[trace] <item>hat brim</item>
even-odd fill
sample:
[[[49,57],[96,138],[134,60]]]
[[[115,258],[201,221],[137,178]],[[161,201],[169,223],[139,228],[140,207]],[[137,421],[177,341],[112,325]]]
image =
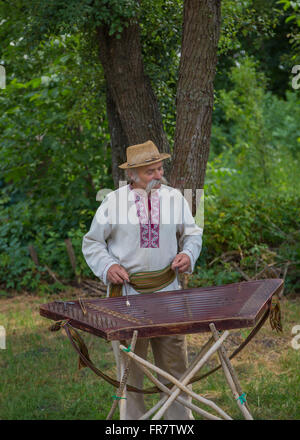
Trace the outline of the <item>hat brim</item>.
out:
[[[128,162],[126,162],[118,166],[119,168],[124,169],[129,169],[145,166],[159,162],[163,160],[171,157],[171,155],[167,153],[160,153],[160,158],[152,161],[146,162],[144,162],[140,164],[132,165],[128,165]]]

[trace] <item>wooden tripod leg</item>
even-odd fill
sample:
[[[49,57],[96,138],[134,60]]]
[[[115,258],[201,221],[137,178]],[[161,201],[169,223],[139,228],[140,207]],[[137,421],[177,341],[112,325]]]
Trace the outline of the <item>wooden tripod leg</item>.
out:
[[[218,350],[218,354],[226,379],[240,410],[245,418],[245,419],[249,420],[253,420],[253,417],[243,403],[242,404],[239,398],[242,393],[237,391],[236,382],[238,382],[238,387],[240,391],[241,389],[237,376],[231,363],[227,355],[225,348],[221,344]],[[219,336],[215,326],[212,322],[209,326],[216,342],[219,340]],[[234,376],[234,380],[232,374],[232,372]]]
[[[163,391],[167,395],[162,398],[158,403],[143,415],[139,420],[144,420],[148,419],[165,403],[168,398],[168,395],[172,394],[177,388],[175,385],[170,389],[168,388],[152,375],[150,371],[141,365],[136,361],[138,368],[142,369],[149,379]],[[199,360],[209,349],[214,342],[213,335],[201,348],[200,351],[193,361],[189,367],[185,372],[178,380],[182,382],[191,369],[194,367]],[[198,407],[185,401],[181,396],[176,399],[181,403],[193,410],[197,412]],[[215,411],[225,418],[231,419],[226,413],[216,406]],[[203,398],[203,403],[207,403],[209,407],[209,401],[214,405],[215,404],[207,399]],[[206,415],[202,414],[204,417]]]
[[[199,357],[200,356],[204,355],[214,342],[214,339],[211,335],[211,338],[202,346],[200,351],[198,355],[193,361],[189,367],[185,372],[180,378],[179,381],[181,382],[186,376],[191,368],[193,368],[197,361]],[[156,412],[165,402],[167,400],[168,396],[166,395],[153,407],[142,416],[139,420],[144,420],[150,418],[150,416]],[[173,392],[176,388],[176,386],[174,386],[170,389],[168,388],[169,391]],[[143,367],[137,362],[136,363],[140,369],[141,368]],[[149,374],[151,374],[150,371]]]
[[[168,395],[172,395],[172,390],[171,390],[161,382],[145,367],[136,362],[137,365],[153,383],[165,393]],[[227,414],[212,401],[190,391],[192,397],[196,398],[201,402],[209,406],[222,416],[225,420],[232,420],[230,416]],[[220,420],[220,418],[216,417],[205,411],[193,404],[188,402],[179,395],[176,400],[185,406],[193,410],[207,419]],[[167,396],[157,404],[140,418],[138,419],[141,420],[146,419],[152,415],[161,405],[162,401],[164,402],[167,398]]]
[[[220,351],[227,366],[239,396],[241,396],[243,393],[238,377],[232,365],[225,349],[224,346],[220,346]],[[249,405],[246,401],[244,404],[250,413],[250,411]],[[211,331],[212,329],[216,330],[216,329],[213,323],[212,324]],[[217,330],[214,336],[215,339],[215,335],[218,335]]]
[[[130,352],[126,354],[139,362],[143,365],[148,367],[158,373],[169,381],[174,383],[177,388],[167,400],[158,412],[154,417],[153,420],[157,420],[161,418],[164,413],[181,392],[182,390],[188,394],[192,393],[189,389],[185,387],[189,381],[195,374],[208,360],[217,350],[227,337],[229,333],[228,331],[225,331],[221,337],[207,352],[188,373],[182,383],[180,382],[171,375],[156,366],[134,354]],[[124,346],[120,346],[120,349],[124,350],[126,348]]]
[[[159,374],[164,377],[171,382],[175,383],[179,390],[178,394],[182,391],[188,394],[192,393],[187,387],[172,376],[159,368],[153,365],[149,362],[140,357],[133,353],[125,353],[138,363],[140,363],[144,366],[147,366],[155,371]],[[211,415],[210,414],[211,417],[206,417],[208,418],[215,419],[219,419],[218,417]],[[199,401],[199,396],[194,393],[195,395],[194,397],[198,399]],[[119,349],[123,349],[121,345]],[[171,397],[173,397],[174,393],[173,392]],[[209,413],[204,412],[208,415],[209,416]],[[177,396],[173,398],[177,398]],[[186,405],[186,401],[184,404]]]
[[[209,359],[217,350],[224,341],[229,334],[229,332],[225,331],[222,336],[206,353],[197,363],[190,371],[182,382],[182,385],[186,385],[189,381],[196,373]],[[180,385],[172,394],[161,408],[153,418],[152,420],[159,420],[163,415],[165,411],[169,408],[172,403],[181,392]],[[173,382],[177,385],[178,387],[177,383]]]
[[[126,389],[126,385],[128,378],[130,370],[130,366],[131,358],[127,357],[125,362],[124,371],[120,385],[116,394],[116,398],[113,403],[110,411],[106,419],[107,420],[111,420],[117,406],[119,398],[123,398],[122,397]],[[138,333],[135,329],[133,335],[130,346],[130,350],[134,351],[136,343]],[[120,353],[120,356],[122,356],[122,353]]]

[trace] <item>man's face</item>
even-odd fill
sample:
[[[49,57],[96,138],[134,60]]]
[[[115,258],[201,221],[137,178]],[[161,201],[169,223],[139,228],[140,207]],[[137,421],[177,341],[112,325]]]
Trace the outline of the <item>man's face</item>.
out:
[[[142,167],[138,167],[136,170],[139,178],[138,185],[140,188],[147,189],[151,183],[153,180],[155,184],[155,185],[151,187],[156,189],[161,187],[161,183],[154,181],[160,181],[163,176],[164,173],[162,161],[156,163],[147,165]]]

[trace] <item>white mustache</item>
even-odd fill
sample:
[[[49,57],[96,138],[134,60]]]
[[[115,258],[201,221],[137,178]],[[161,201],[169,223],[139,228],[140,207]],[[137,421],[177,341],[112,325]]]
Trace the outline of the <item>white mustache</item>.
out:
[[[161,179],[154,179],[149,182],[146,188],[146,191],[147,193],[151,191],[156,185],[160,183],[167,184],[167,181],[162,175]]]

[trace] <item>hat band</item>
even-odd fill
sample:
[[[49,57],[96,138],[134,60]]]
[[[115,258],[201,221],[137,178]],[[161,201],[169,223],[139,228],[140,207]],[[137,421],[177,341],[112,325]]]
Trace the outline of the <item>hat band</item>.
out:
[[[145,159],[141,162],[144,163],[142,162],[147,162],[159,159],[161,157],[159,156],[155,156],[157,157],[153,157],[149,159]],[[127,162],[128,166],[131,166],[136,165],[138,164],[133,162],[131,163]]]

